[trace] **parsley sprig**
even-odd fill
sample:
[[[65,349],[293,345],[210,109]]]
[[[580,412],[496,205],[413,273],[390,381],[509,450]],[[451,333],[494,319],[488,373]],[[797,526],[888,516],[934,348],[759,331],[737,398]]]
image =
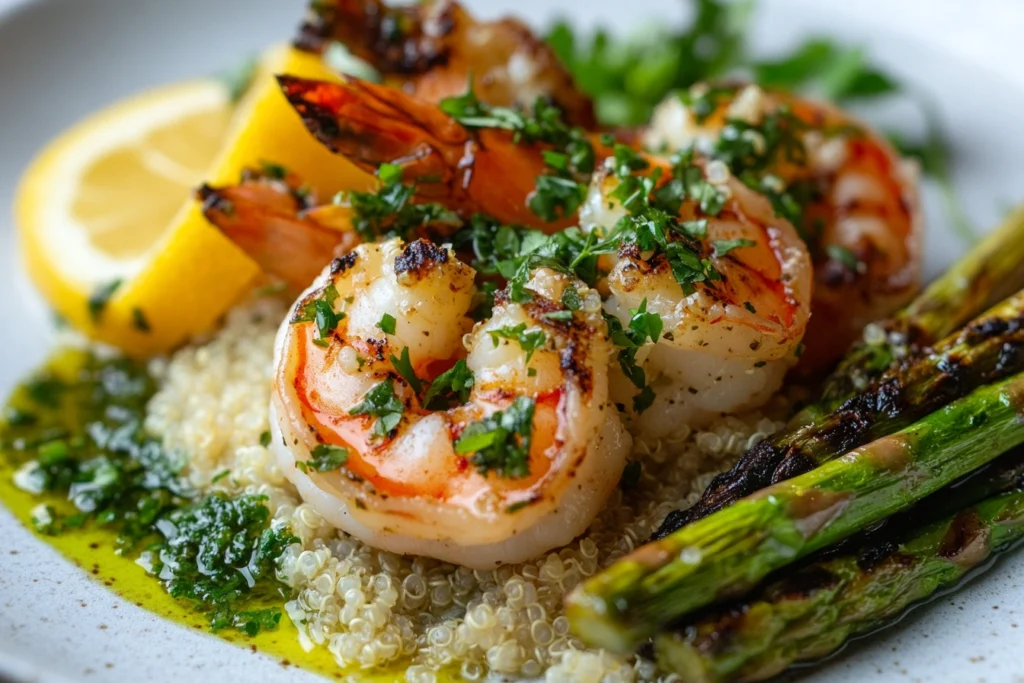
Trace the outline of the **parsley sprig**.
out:
[[[321,294],[304,305],[300,313],[292,318],[291,323],[306,323],[311,322],[315,324],[317,329],[313,343],[322,347],[328,347],[330,339],[339,322],[346,317],[344,312],[335,311],[334,305],[339,297],[339,293],[333,284],[329,284],[322,290]]]
[[[346,464],[349,456],[348,448],[326,444],[319,444],[311,450],[311,458],[305,462],[297,461],[296,466],[303,472],[313,471],[324,472],[336,471]]]
[[[391,435],[404,417],[405,406],[395,392],[393,379],[389,378],[377,384],[367,392],[362,401],[349,411],[349,415],[367,415],[375,419],[373,431],[373,435],[377,437],[385,437]]]
[[[513,326],[509,325],[487,331],[495,348],[498,346],[501,339],[515,341],[521,348],[525,354],[525,363],[529,363],[534,353],[548,343],[548,337],[543,330],[536,328],[528,329],[525,321]]]
[[[377,174],[382,186],[375,192],[346,191],[335,195],[335,204],[347,204],[352,207],[354,215],[352,221],[353,227],[364,241],[372,242],[380,238],[400,237],[409,238],[419,230],[434,226],[458,227],[462,224],[457,214],[436,203],[415,203],[416,185],[404,184],[402,166],[386,163],[379,166]]]
[[[455,452],[464,455],[471,454],[470,463],[474,465],[479,473],[485,476],[491,473],[504,478],[521,478],[529,476],[529,454],[532,441],[532,423],[535,410],[534,400],[519,395],[506,410],[497,412],[467,426],[454,445]]]
[[[648,385],[645,371],[636,361],[637,351],[648,342],[654,343],[659,340],[663,331],[663,321],[659,314],[647,311],[647,299],[644,299],[638,308],[630,310],[630,319],[628,325],[624,327],[618,318],[610,315],[605,315],[611,340],[619,350],[617,356],[620,367],[626,376],[640,391],[633,399],[633,410],[639,413],[650,407],[655,397],[653,389]]]
[[[573,215],[585,198],[587,183],[595,168],[596,152],[583,128],[568,125],[560,109],[543,98],[538,99],[530,112],[488,105],[477,98],[470,81],[467,91],[462,95],[446,98],[441,101],[439,108],[467,128],[497,128],[512,131],[514,143],[532,144],[539,143],[548,147],[541,151],[547,168],[547,174],[537,177],[535,190],[528,199],[529,209],[543,220],[550,222]]]

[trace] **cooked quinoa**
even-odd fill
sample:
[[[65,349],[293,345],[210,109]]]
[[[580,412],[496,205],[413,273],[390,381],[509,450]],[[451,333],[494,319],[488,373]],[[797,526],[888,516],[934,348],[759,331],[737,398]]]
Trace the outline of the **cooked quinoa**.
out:
[[[281,558],[277,576],[295,591],[285,610],[297,627],[303,648],[326,647],[344,670],[403,664],[408,682],[433,682],[436,670],[446,669],[468,680],[481,680],[490,674],[586,683],[659,680],[653,663],[640,657],[621,659],[600,651],[587,649],[569,633],[569,622],[562,612],[563,597],[580,582],[644,542],[670,510],[693,501],[714,473],[725,467],[749,447],[783,425],[765,416],[779,412],[779,405],[745,415],[722,417],[705,430],[633,455],[644,464],[639,483],[627,491],[618,490],[584,536],[564,548],[527,563],[482,571],[379,551],[327,525],[311,507],[303,503],[260,441],[268,425],[274,335],[287,310],[281,301],[263,299],[235,309],[216,336],[178,351],[170,360],[154,361],[152,369],[162,387],[149,405],[147,427],[172,449],[188,454],[190,481],[203,488],[266,495],[276,524],[287,524],[302,543],[293,545]],[[231,473],[210,483],[227,469]]]

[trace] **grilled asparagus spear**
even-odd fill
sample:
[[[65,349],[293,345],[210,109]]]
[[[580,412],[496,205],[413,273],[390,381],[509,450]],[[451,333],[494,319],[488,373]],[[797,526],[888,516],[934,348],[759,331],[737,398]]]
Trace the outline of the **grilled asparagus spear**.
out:
[[[824,385],[821,400],[794,418],[797,425],[813,422],[816,416],[827,413],[865,387],[888,368],[906,347],[926,347],[951,334],[987,307],[1024,287],[1024,204],[1012,212],[999,227],[984,239],[968,254],[927,287],[911,304],[880,325],[870,326],[865,330],[865,337],[850,350]]]
[[[755,491],[806,472],[859,446],[903,428],[939,408],[979,387],[1024,371],[1024,294],[1024,290],[999,304],[958,332],[943,340],[927,355],[916,357],[891,369],[869,387],[831,412],[802,427],[787,429],[757,444],[732,469],[717,476],[699,500],[688,509],[672,512],[652,538],[657,540]]]
[[[567,597],[567,614],[575,631],[587,644],[625,653],[664,627],[691,612],[713,602],[737,597],[752,589],[768,574],[867,528],[985,464],[1024,441],[1024,373],[984,387],[896,433],[873,442],[797,478],[774,485],[632,553],[577,588]]]
[[[835,652],[849,638],[873,631],[897,618],[916,603],[955,583],[1024,536],[1024,493],[1019,489],[1024,471],[1024,451],[1019,450],[1009,460],[951,492],[946,489],[932,496],[942,498],[925,507],[945,509],[945,517],[922,526],[884,534],[851,552],[810,564],[758,591],[755,597],[722,609],[716,609],[654,638],[655,655],[662,668],[694,683],[714,683],[720,681],[757,681],[772,677],[794,663],[815,660]]]

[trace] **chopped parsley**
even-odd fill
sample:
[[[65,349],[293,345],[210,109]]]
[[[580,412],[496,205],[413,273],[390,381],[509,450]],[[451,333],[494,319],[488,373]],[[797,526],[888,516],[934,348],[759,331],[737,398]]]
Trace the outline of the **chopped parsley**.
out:
[[[443,99],[440,104],[441,109],[467,128],[497,128],[512,131],[515,143],[542,144],[552,147],[541,151],[548,173],[536,178],[536,187],[528,199],[528,206],[535,215],[548,222],[572,216],[585,198],[587,183],[595,168],[596,152],[584,129],[566,124],[561,109],[539,97],[530,113],[503,107],[493,107],[477,99],[471,81],[465,94]]]
[[[367,415],[376,419],[374,424],[373,435],[379,437],[389,436],[397,427],[401,421],[404,414],[404,405],[395,392],[392,378],[388,378],[369,390],[361,403],[348,412],[352,415]]]
[[[270,446],[271,442],[271,435],[270,431],[264,431],[260,434],[259,441],[260,445],[265,448]]]
[[[311,450],[311,458],[304,462],[296,462],[296,466],[305,473],[311,470],[319,472],[329,472],[338,470],[347,462],[349,455],[348,448],[326,444],[319,444]]]
[[[59,353],[33,380],[21,386],[12,396],[11,408],[34,415],[31,422],[7,419],[0,427],[0,446],[25,475],[17,483],[27,491],[47,498],[32,513],[41,533],[61,534],[94,524],[114,531],[116,553],[131,556],[144,547],[140,562],[160,580],[171,596],[187,601],[207,617],[212,629],[235,628],[249,635],[277,625],[282,612],[277,608],[249,610],[240,607],[287,590],[274,576],[276,561],[287,546],[297,541],[287,528],[273,526],[263,496],[244,495],[232,498],[220,493],[201,495],[181,475],[185,459],[163,449],[160,441],[147,434],[142,426],[147,404],[157,388],[143,365],[122,357],[100,358],[86,351],[66,350]],[[218,480],[230,473],[225,469],[213,479]]]
[[[339,193],[335,198],[335,204],[349,203],[353,211],[352,225],[364,241],[373,242],[380,238],[398,237],[407,238],[432,225],[452,226],[457,227],[461,225],[461,221],[455,213],[436,203],[413,203],[417,187],[402,183],[402,169],[399,165],[385,163],[379,167],[377,173],[382,185],[376,192],[360,192],[352,191]]]
[[[581,310],[583,302],[576,287],[570,285],[565,288],[560,298],[560,302],[568,311],[577,311]]]
[[[296,323],[313,322],[316,326],[317,332],[313,342],[322,347],[327,347],[330,339],[339,322],[346,317],[344,313],[335,311],[334,305],[339,296],[337,290],[333,284],[329,284],[323,290],[319,296],[313,299],[303,306],[302,311],[290,321]]]
[[[446,409],[452,402],[460,405],[465,404],[468,400],[470,392],[474,384],[475,379],[465,360],[459,360],[451,368],[434,379],[423,398],[423,404],[429,409]]]
[[[396,320],[392,315],[385,313],[377,324],[377,327],[387,334],[395,335],[396,325]]]
[[[863,266],[862,262],[850,249],[838,244],[830,244],[826,246],[826,253],[830,259],[839,263],[847,270],[854,273],[858,272]]]
[[[528,330],[525,322],[512,326],[505,326],[492,330],[487,330],[495,347],[499,345],[501,339],[516,341],[526,355],[525,362],[529,363],[533,354],[547,343],[548,339],[544,331],[536,328]]]
[[[731,240],[718,240],[713,242],[713,249],[717,257],[722,257],[737,249],[753,247],[757,245],[755,241],[744,238],[738,238]]]
[[[234,627],[253,637],[262,629],[274,629],[282,616],[279,609],[236,612],[231,605],[253,590],[256,584],[276,583],[275,572],[277,559],[287,547],[299,540],[283,527],[272,527],[265,497],[249,495],[233,498],[215,492],[195,504],[175,510],[154,524],[164,538],[147,554],[153,562],[153,573],[160,577],[171,597],[192,601],[199,610],[207,612],[213,630]]]
[[[416,374],[411,362],[408,347],[403,347],[400,357],[391,354],[389,358],[392,365],[399,374],[409,385],[417,395],[422,394],[422,382]]]
[[[529,455],[532,438],[532,426],[535,404],[532,399],[520,395],[505,411],[498,411],[477,422],[468,425],[454,444],[455,452],[464,455],[473,453],[470,461],[481,475],[493,473],[502,478],[521,478],[529,476]]]
[[[87,300],[87,306],[90,317],[94,324],[99,322],[106,307],[118,288],[123,284],[123,280],[119,278],[105,283],[101,284],[94,288]]]
[[[151,332],[151,326],[143,311],[137,307],[132,308],[132,324],[135,329],[143,333],[147,333]]]
[[[619,350],[617,356],[620,367],[625,375],[641,391],[633,398],[633,409],[639,413],[650,407],[655,397],[653,390],[648,386],[644,370],[636,362],[637,351],[647,342],[657,342],[663,331],[664,322],[658,314],[647,311],[647,300],[644,299],[639,307],[630,311],[631,316],[628,326],[624,327],[619,319],[613,316],[605,315],[611,340]]]

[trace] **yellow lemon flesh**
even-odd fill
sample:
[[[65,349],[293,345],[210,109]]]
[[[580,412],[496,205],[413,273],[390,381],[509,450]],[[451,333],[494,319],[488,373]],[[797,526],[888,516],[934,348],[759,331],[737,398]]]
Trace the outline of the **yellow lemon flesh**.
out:
[[[224,312],[249,291],[260,273],[256,263],[207,222],[191,192],[201,183],[226,184],[237,183],[242,169],[268,160],[294,169],[325,197],[341,189],[365,189],[373,185],[370,177],[320,146],[306,131],[277,88],[273,72],[323,79],[335,78],[318,57],[283,48],[267,57],[251,89],[236,107],[225,85],[216,81],[192,81],[162,88],[120,102],[80,123],[51,143],[30,165],[17,194],[16,211],[21,251],[28,274],[56,311],[85,334],[139,356],[163,352],[214,325]]]

